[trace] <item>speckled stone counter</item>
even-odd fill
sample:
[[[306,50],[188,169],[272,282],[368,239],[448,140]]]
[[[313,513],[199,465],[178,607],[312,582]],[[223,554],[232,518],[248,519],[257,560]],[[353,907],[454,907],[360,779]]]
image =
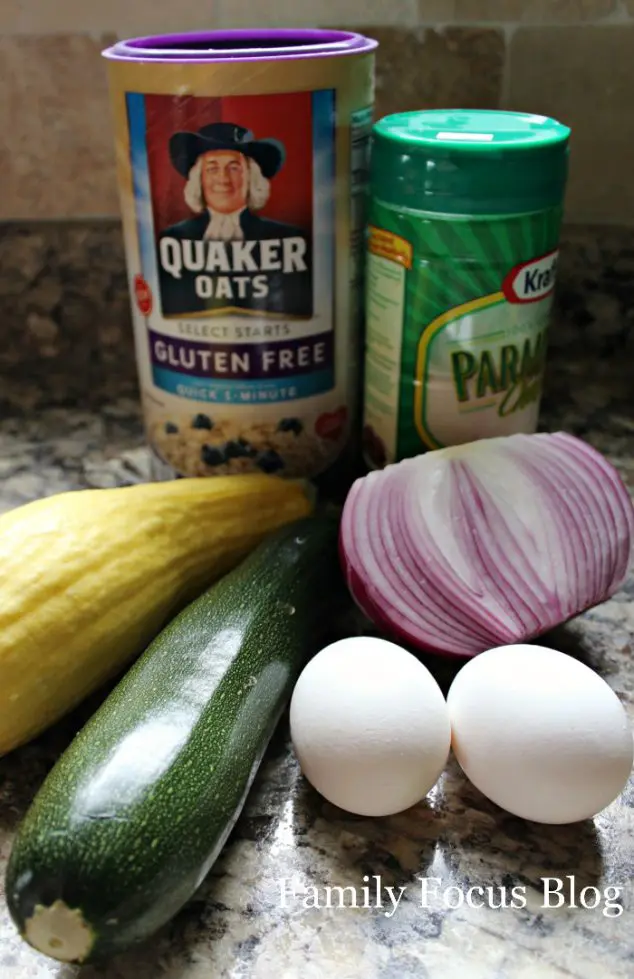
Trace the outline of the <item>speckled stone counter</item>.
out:
[[[453,762],[425,802],[398,816],[375,820],[353,817],[325,803],[301,778],[282,722],[230,841],[202,888],[184,911],[152,941],[101,968],[67,968],[35,954],[18,938],[0,897],[0,979],[269,979],[546,979],[625,979],[634,975],[634,780],[620,799],[594,820],[567,827],[544,828],[504,814],[471,787]],[[0,421],[0,510],[67,488],[112,485],[147,478],[147,463],[136,399],[112,390],[91,410],[46,406],[46,394]],[[562,428],[584,437],[613,460],[634,492],[634,363],[592,356],[585,362],[568,358],[550,363],[541,426],[551,430]],[[634,577],[616,597],[543,641],[584,658],[606,678],[634,715]],[[95,706],[93,701],[37,741],[0,760],[0,869],[2,873],[17,823],[41,781],[75,729]],[[593,884],[602,894],[596,910],[569,906],[543,908],[543,877],[573,878],[577,893]],[[302,888],[316,887],[323,906],[326,886],[355,887],[362,902],[364,882],[370,886],[370,907],[304,907]],[[491,887],[491,904],[499,905],[504,888],[525,887],[526,908],[450,906],[471,886]],[[422,904],[420,877],[439,878],[439,895]],[[606,914],[605,888],[620,888],[616,911]],[[393,915],[386,887],[406,888]],[[448,668],[429,663],[445,687],[451,678]],[[379,876],[385,907],[376,907],[375,878]],[[289,896],[293,879],[298,896]]]

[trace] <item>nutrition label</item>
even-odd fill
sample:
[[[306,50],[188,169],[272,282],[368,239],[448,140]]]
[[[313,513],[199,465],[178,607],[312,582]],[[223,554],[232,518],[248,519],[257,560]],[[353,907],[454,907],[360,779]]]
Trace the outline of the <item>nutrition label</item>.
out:
[[[367,199],[369,184],[369,158],[373,113],[371,107],[352,113],[351,126],[351,244],[352,266],[352,282],[357,284],[363,265],[364,239]]]
[[[357,326],[360,314],[360,302],[364,269],[365,243],[364,239],[369,183],[369,166],[370,142],[373,120],[373,111],[371,106],[352,113],[350,134],[351,142],[351,180],[350,189],[351,193],[350,232],[350,279],[351,295],[354,304],[351,313],[352,322]]]
[[[368,460],[372,465],[393,461],[396,450],[399,407],[402,337],[405,306],[406,273],[412,263],[412,245],[404,239],[391,233],[372,226],[368,229],[368,245],[366,279],[366,317],[365,426],[371,428],[375,445],[368,447],[373,458]]]

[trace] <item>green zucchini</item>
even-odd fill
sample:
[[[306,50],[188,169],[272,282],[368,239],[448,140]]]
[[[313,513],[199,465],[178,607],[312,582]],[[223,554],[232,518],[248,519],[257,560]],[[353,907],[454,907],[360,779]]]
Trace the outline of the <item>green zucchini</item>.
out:
[[[305,518],[268,538],[245,562],[192,603],[158,635],[59,759],[36,796],[16,836],[7,871],[6,896],[11,915],[24,939],[39,951],[61,961],[79,963],[106,958],[144,940],[177,913],[201,884],[234,826],[268,744],[303,666],[326,638],[338,610],[343,610],[347,594],[337,558],[338,520],[328,515]]]

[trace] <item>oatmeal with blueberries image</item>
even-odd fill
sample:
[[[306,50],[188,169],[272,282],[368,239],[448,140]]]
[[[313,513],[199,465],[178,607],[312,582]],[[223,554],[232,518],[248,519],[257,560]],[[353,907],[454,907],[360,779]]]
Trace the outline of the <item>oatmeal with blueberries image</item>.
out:
[[[166,463],[182,476],[208,476],[260,472],[294,478],[315,475],[327,466],[340,448],[340,439],[320,437],[315,431],[313,424],[297,417],[286,417],[270,422],[249,420],[245,425],[240,426],[234,416],[230,419],[215,418],[208,413],[197,413],[190,416],[163,419],[155,423],[150,435],[155,450]]]

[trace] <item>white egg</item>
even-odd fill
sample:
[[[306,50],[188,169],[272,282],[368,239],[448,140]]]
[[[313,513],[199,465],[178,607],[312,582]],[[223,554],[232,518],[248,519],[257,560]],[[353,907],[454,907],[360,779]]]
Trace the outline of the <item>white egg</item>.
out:
[[[612,802],[622,792],[632,770],[634,741],[627,715],[617,695],[597,673],[571,656],[538,645],[521,644],[494,648],[476,656],[461,669],[452,683],[447,699],[452,731],[452,749],[467,778],[494,803],[513,814],[531,821],[550,824],[570,823],[592,817]]]
[[[347,811],[364,816],[382,816],[399,812],[419,802],[433,786],[444,768],[450,749],[450,728],[446,701],[433,675],[410,653],[393,643],[374,637],[351,637],[334,643],[322,650],[307,664],[295,687],[290,704],[290,729],[294,749],[305,778],[330,802]]]

